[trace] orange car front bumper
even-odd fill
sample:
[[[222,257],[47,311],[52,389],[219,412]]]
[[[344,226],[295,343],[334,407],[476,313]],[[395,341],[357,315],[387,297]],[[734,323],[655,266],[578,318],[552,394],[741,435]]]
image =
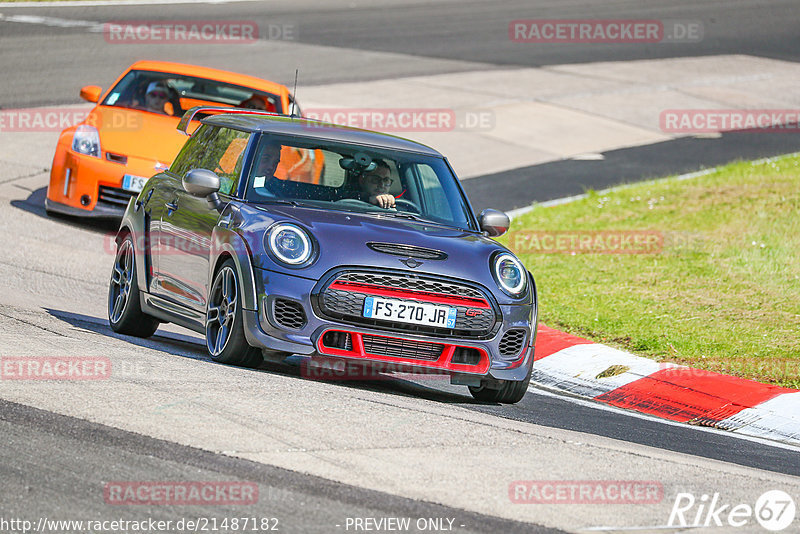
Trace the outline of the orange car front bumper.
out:
[[[80,154],[68,149],[65,153],[63,159],[57,157],[55,161],[62,160],[63,164],[53,165],[47,194],[46,207],[49,212],[55,212],[75,216],[109,218],[121,218],[130,197],[136,196],[137,192],[123,189],[124,175],[130,175],[148,178],[161,170],[157,161],[138,158],[128,157],[126,163]],[[109,157],[103,152],[104,158]]]

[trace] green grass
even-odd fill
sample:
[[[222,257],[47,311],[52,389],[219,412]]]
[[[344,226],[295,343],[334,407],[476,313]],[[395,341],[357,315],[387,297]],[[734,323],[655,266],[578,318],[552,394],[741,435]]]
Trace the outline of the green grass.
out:
[[[589,193],[585,199],[553,207],[538,207],[514,220],[510,233],[502,240],[519,255],[537,279],[540,301],[540,318],[545,324],[661,361],[667,361],[800,389],[800,156],[793,155],[762,163],[740,162],[723,167],[714,173],[687,180],[665,180],[625,187],[606,194]],[[529,242],[522,239],[529,232],[568,231],[652,231],[663,235],[663,248],[652,254],[559,254],[533,253]]]

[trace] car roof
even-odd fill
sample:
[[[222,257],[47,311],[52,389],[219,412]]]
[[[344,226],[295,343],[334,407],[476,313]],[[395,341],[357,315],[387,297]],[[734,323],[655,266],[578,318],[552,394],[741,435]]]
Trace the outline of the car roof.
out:
[[[433,156],[444,157],[438,151],[421,143],[389,134],[295,117],[288,117],[279,115],[259,114],[221,114],[207,117],[201,121],[205,124],[228,127],[253,132],[270,133],[280,135],[294,136],[323,141],[334,141],[343,143],[410,152],[420,153]]]
[[[221,81],[254,89],[261,90],[275,94],[289,93],[287,86],[256,77],[207,67],[164,61],[142,60],[130,65],[129,70],[143,70],[178,74],[182,75],[193,76]]]

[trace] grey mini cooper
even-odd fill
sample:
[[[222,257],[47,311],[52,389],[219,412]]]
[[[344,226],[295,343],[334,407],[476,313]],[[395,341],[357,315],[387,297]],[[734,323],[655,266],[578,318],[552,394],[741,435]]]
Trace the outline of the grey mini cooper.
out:
[[[168,170],[152,177],[138,196],[131,199],[121,223],[108,297],[108,321],[115,332],[144,337],[152,335],[161,322],[171,322],[204,334],[210,356],[214,361],[245,366],[300,355],[371,366],[450,375],[451,384],[466,385],[477,400],[515,404],[525,395],[531,375],[537,320],[537,294],[533,277],[509,250],[490,238],[503,234],[510,224],[506,214],[488,209],[476,217],[448,161],[439,152],[416,142],[384,134],[262,112],[197,108],[188,111],[178,128],[185,132],[196,117],[204,117]]]

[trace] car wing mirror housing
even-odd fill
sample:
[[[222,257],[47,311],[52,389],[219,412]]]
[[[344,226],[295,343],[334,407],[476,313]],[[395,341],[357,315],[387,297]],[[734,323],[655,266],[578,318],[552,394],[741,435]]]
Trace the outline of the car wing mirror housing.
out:
[[[497,237],[501,236],[507,232],[510,226],[510,220],[507,214],[498,210],[488,208],[481,211],[481,212],[478,218],[481,230],[485,232],[490,237]]]
[[[183,188],[190,194],[197,197],[207,197],[210,207],[220,210],[223,204],[219,197],[218,193],[220,188],[220,180],[217,174],[210,170],[198,168],[188,171],[182,180]]]
[[[81,88],[80,93],[80,97],[89,102],[93,103],[97,103],[99,100],[102,92],[102,88],[100,86],[91,85]]]

